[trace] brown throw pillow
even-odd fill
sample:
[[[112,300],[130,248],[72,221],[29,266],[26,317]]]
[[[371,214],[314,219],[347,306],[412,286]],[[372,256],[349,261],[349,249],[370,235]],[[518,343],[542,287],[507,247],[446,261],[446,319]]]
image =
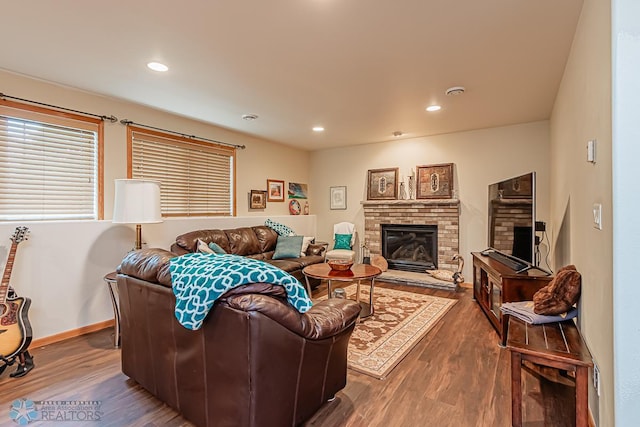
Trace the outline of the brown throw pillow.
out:
[[[576,269],[574,265],[569,265],[560,269],[549,284],[535,293],[533,297],[534,307],[534,313],[544,315],[558,315],[566,312],[579,300],[581,289],[581,275]]]

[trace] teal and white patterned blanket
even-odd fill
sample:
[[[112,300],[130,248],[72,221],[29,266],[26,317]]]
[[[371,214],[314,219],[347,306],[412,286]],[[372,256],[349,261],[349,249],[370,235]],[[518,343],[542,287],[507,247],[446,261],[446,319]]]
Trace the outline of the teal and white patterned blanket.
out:
[[[209,254],[193,253],[170,259],[170,270],[174,293],[176,297],[175,315],[178,320],[185,328],[193,330],[200,328],[209,311],[217,299],[230,289],[249,283],[269,283],[283,286],[287,293],[288,302],[296,308],[299,312],[304,313],[312,306],[312,302],[307,294],[306,290],[297,279],[280,269],[265,262],[231,254]]]

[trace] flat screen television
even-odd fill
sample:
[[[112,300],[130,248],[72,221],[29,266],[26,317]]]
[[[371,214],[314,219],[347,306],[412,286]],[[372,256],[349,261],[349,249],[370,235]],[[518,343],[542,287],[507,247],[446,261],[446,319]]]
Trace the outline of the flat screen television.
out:
[[[536,208],[535,197],[535,172],[525,174],[507,179],[488,186],[488,244],[489,248],[532,266],[535,264],[535,212]]]

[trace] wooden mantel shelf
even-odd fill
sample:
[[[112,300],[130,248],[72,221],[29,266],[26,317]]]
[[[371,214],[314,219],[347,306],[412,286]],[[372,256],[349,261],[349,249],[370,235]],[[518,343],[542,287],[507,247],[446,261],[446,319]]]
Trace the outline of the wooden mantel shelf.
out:
[[[408,207],[414,205],[459,205],[460,201],[458,199],[404,199],[402,200],[368,200],[359,202],[364,206],[392,205],[399,205]]]

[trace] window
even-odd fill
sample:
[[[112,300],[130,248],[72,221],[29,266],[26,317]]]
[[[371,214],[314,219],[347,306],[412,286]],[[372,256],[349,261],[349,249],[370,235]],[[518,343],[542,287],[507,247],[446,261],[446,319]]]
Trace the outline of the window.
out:
[[[235,149],[216,144],[144,129],[129,125],[128,134],[129,178],[157,180],[161,182],[161,203],[163,216],[231,216],[235,214],[235,191],[234,187]]]
[[[98,219],[102,219],[102,144],[103,126],[100,120],[4,100],[0,100],[0,220],[10,221],[19,220]]]

